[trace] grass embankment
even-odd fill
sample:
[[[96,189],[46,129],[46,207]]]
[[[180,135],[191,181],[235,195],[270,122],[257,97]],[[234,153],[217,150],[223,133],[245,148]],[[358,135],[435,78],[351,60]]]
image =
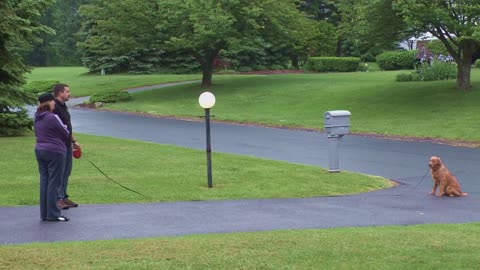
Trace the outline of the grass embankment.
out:
[[[77,135],[83,146],[83,157],[74,161],[74,169],[69,184],[69,192],[75,200],[82,204],[89,203],[148,202],[157,201],[204,200],[255,198],[293,198],[358,193],[389,187],[391,183],[382,178],[346,172],[331,174],[321,168],[296,164],[228,154],[213,153],[213,180],[214,188],[209,189],[207,185],[205,152],[186,148],[110,138],[82,135]],[[33,151],[34,136],[17,138],[0,138],[2,153],[0,164],[2,171],[0,178],[0,185],[5,192],[0,192],[0,205],[38,205],[39,179],[37,166]],[[104,172],[116,181],[151,198],[145,198],[121,188],[108,180],[87,161],[92,161]]]
[[[240,122],[253,122],[267,125],[323,129],[323,112],[330,110],[342,109],[351,111],[351,131],[358,133],[366,133],[468,141],[480,143],[480,134],[477,130],[477,125],[480,121],[480,70],[472,70],[473,88],[467,92],[456,90],[454,81],[420,82],[399,83],[394,81],[396,72],[273,75],[267,76],[229,77],[224,79],[217,75],[214,80],[215,84],[209,90],[215,94],[217,102],[212,110],[216,120],[224,120]],[[197,102],[199,94],[205,90],[196,85],[185,85],[134,94],[134,101],[107,105],[111,109],[165,115],[172,115],[190,117],[198,117],[200,109]]]
[[[195,74],[190,75],[162,74],[139,75],[125,74],[108,74],[105,76],[101,76],[98,74],[89,74],[87,69],[83,67],[47,67],[49,68],[38,67],[33,70],[31,74],[28,74],[27,78],[29,81],[42,80],[56,80],[69,85],[72,95],[76,97],[83,96],[88,96],[102,90],[118,90],[136,87],[140,86],[153,85],[170,82],[197,80],[201,79],[201,75]]]
[[[31,244],[10,246],[0,246],[0,265],[6,269],[32,269],[57,268],[82,269],[477,269],[480,261],[480,242],[477,237],[480,224],[467,224],[465,225],[430,225],[363,228],[349,228],[318,230],[297,230],[256,233],[240,233],[216,235],[199,235],[171,238],[80,242]]]

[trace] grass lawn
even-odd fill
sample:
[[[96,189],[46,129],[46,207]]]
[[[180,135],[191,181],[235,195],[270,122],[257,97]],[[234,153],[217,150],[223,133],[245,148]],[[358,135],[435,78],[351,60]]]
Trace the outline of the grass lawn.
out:
[[[198,235],[170,238],[54,243],[39,243],[22,245],[0,246],[0,265],[6,269],[43,269],[48,268],[67,269],[369,269],[477,269],[480,261],[480,243],[478,239],[479,223],[461,225],[430,225],[332,229],[316,230],[296,230],[253,233],[245,233]]]
[[[30,81],[41,80],[56,80],[69,85],[73,96],[89,96],[101,90],[111,90],[131,88],[133,87],[159,84],[169,82],[196,80],[201,79],[201,75],[177,75],[173,74],[165,75],[160,74],[144,75],[139,75],[125,74],[101,76],[98,74],[89,74],[87,69],[83,67],[47,67],[49,68],[39,67],[34,69],[32,73],[27,75],[27,79]]]
[[[455,90],[455,80],[430,82],[395,82],[396,73],[408,71],[349,73],[298,74],[264,76],[258,75],[214,75],[214,85],[208,89],[216,95],[217,102],[212,111],[216,120],[223,120],[241,122],[250,122],[268,125],[319,129],[323,129],[323,112],[330,110],[343,109],[351,111],[351,130],[356,133],[405,136],[462,141],[480,145],[480,133],[475,129],[480,120],[480,69],[472,69],[472,89],[468,92]],[[110,75],[102,77],[97,75],[81,75],[87,70],[83,68],[36,68],[28,79],[57,79],[71,84],[73,93],[77,96],[89,95],[102,89],[121,89],[170,81],[199,79],[201,75]],[[137,93],[134,94],[134,100],[124,103],[108,104],[105,108],[170,116],[197,117],[202,114],[198,102],[198,95],[205,90],[197,84],[192,84]]]
[[[80,203],[107,203],[200,200],[255,198],[281,198],[304,197],[359,193],[390,187],[391,183],[383,178],[345,172],[338,174],[332,174],[322,168],[236,155],[212,153],[213,180],[214,188],[207,188],[206,160],[205,151],[135,141],[77,134],[83,145],[82,158],[74,161],[74,169],[69,184],[69,193]],[[2,153],[0,160],[2,171],[0,178],[0,185],[4,191],[0,193],[0,205],[38,205],[39,179],[37,165],[33,151],[35,138],[30,137],[0,138]],[[146,198],[123,189],[108,180],[86,160],[91,160],[104,172],[119,183],[150,197]]]
[[[395,82],[395,76],[398,72],[303,74],[256,76],[214,77],[215,84],[209,90],[215,94],[217,102],[212,110],[216,120],[224,120],[240,122],[253,122],[267,125],[323,129],[323,112],[330,110],[343,109],[351,111],[351,130],[356,133],[367,133],[469,141],[480,143],[480,134],[477,129],[480,117],[480,70],[476,69],[471,71],[473,88],[467,92],[456,90],[454,81],[418,82]],[[111,109],[165,115],[196,117],[202,112],[198,104],[198,96],[204,89],[194,85],[185,85],[134,94],[134,101],[123,103],[109,104],[105,107]]]

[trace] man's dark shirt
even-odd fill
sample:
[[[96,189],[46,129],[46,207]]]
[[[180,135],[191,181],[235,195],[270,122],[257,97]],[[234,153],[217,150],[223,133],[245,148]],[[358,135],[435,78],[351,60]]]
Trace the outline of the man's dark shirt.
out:
[[[70,133],[70,137],[69,140],[67,140],[66,144],[69,145],[72,143],[72,127],[70,113],[69,113],[67,105],[56,99],[55,100],[55,107],[53,112],[58,115],[61,120],[63,124],[67,125],[67,128]]]

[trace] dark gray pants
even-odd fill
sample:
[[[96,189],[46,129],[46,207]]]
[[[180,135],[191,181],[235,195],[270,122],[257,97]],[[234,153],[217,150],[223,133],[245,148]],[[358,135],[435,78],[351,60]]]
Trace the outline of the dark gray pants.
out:
[[[41,219],[55,219],[61,215],[56,203],[58,195],[58,187],[64,174],[65,164],[65,154],[63,154],[47,151],[39,150],[35,150],[35,153],[38,164],[40,176],[40,209]]]
[[[64,162],[65,162],[65,168],[61,180],[59,184],[58,195],[58,199],[64,199],[69,197],[67,193],[67,187],[69,178],[71,174],[72,168],[72,147],[67,146],[67,150]]]

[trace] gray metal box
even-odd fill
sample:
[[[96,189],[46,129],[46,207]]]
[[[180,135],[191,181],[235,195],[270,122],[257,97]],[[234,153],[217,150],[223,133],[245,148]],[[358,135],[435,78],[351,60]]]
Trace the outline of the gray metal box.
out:
[[[333,111],[328,111],[324,113],[324,127],[327,135],[345,135],[349,133],[350,121],[351,112],[344,110],[335,110]]]

